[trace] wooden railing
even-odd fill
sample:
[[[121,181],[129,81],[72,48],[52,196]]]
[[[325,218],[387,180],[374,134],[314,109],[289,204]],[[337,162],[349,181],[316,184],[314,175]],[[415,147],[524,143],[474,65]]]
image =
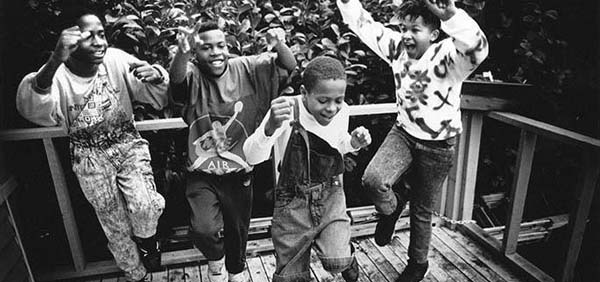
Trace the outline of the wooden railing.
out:
[[[524,270],[529,277],[538,281],[559,281],[563,282],[572,281],[574,277],[574,271],[581,247],[587,219],[592,202],[594,192],[599,183],[600,173],[600,140],[589,137],[516,114],[492,111],[487,113],[477,112],[466,116],[468,126],[461,136],[455,178],[458,185],[453,185],[451,189],[463,189],[447,192],[448,197],[454,196],[453,201],[446,203],[446,214],[455,220],[467,220],[471,219],[473,204],[473,199],[482,123],[484,116],[516,127],[521,129],[514,177],[510,194],[510,202],[504,234],[500,242],[483,230],[476,224],[468,223],[457,227],[473,236],[486,246],[500,253],[511,263]],[[582,152],[581,174],[574,190],[575,201],[572,206],[568,221],[569,237],[563,249],[563,254],[559,261],[564,262],[558,275],[554,278],[544,272],[517,253],[517,245],[532,167],[536,143],[538,136],[546,137],[563,143],[581,148]]]
[[[598,178],[598,153],[600,146],[600,141],[514,114],[499,112],[489,112],[493,110],[503,110],[514,104],[504,99],[489,97],[463,95],[461,102],[463,113],[463,129],[458,145],[456,161],[445,185],[438,210],[442,214],[454,220],[467,220],[472,218],[481,134],[484,118],[488,117],[522,128],[517,171],[511,196],[512,201],[509,218],[502,245],[475,224],[466,224],[460,228],[473,235],[486,245],[503,254],[510,261],[522,268],[534,278],[541,281],[553,281],[551,277],[541,271],[516,253],[516,245],[523,209],[536,139],[538,135],[548,136],[557,140],[582,147],[589,153],[584,154],[586,164],[582,182],[577,191],[577,197],[579,201],[571,215],[570,227],[572,232],[565,258],[566,263],[560,281],[569,281],[577,258],[585,225],[585,220],[590,208],[593,191]],[[52,280],[93,275],[117,271],[113,261],[90,262],[85,259],[63,169],[55,144],[56,138],[65,138],[68,134],[61,128],[33,128],[0,131],[0,142],[8,142],[28,140],[42,140],[62,217],[73,265],[47,272],[35,271],[39,280]],[[140,131],[185,128],[186,124],[179,118],[137,122],[136,126]],[[396,112],[396,104],[382,104],[351,106],[351,115],[392,114]],[[163,260],[169,263],[180,263],[196,259],[199,255],[185,251],[163,254]]]

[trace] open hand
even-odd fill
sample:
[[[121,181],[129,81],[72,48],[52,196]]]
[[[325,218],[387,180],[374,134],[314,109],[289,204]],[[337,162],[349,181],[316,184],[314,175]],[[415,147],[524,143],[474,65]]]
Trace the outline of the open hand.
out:
[[[271,136],[275,131],[275,130],[282,126],[283,122],[287,120],[291,120],[293,112],[292,113],[292,108],[295,102],[294,100],[289,98],[283,97],[279,97],[271,101],[270,115],[269,119],[265,127],[265,136]]]
[[[363,148],[367,146],[371,143],[371,136],[369,131],[365,127],[361,126],[352,131],[351,136],[351,144],[353,148],[358,149]]]
[[[192,48],[198,45],[202,45],[203,43],[198,34],[199,25],[197,24],[194,28],[184,27],[182,26],[178,27],[178,33],[176,38],[178,42],[179,49],[183,54],[190,52]]]
[[[140,60],[135,60],[137,61],[130,62],[129,65],[130,66],[129,71],[132,72],[135,77],[143,82],[147,82],[156,83],[162,82],[163,76],[159,71],[159,70],[155,68],[147,62]]]
[[[439,18],[440,20],[445,21],[451,18],[456,13],[455,0],[421,0],[424,1],[429,10]]]
[[[70,54],[74,52],[78,47],[80,42],[86,39],[92,35],[89,31],[81,32],[79,26],[73,26],[62,31],[56,45],[53,55],[55,59],[61,62],[65,62],[69,58]]]

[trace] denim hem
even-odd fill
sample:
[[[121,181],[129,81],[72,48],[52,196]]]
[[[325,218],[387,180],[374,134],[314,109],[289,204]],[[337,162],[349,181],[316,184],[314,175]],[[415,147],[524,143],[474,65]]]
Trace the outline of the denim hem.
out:
[[[353,258],[353,256],[349,256],[351,257],[320,257],[320,259],[322,263],[324,269],[332,273],[339,273],[343,271],[349,267],[352,262]]]
[[[311,281],[310,272],[311,271],[306,271],[304,272],[291,274],[283,275],[278,274],[274,273],[272,278],[272,282],[307,282]]]

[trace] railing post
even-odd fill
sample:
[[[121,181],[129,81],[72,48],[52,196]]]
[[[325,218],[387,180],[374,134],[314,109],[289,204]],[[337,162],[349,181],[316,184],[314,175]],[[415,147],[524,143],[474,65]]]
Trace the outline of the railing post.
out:
[[[504,232],[503,243],[502,247],[505,255],[510,255],[516,253],[518,236],[520,231],[520,225],[522,218],[532,166],[537,136],[535,133],[522,129],[521,131],[514,176],[512,186],[510,197],[509,213],[507,219],[507,227]]]
[[[85,267],[85,259],[77,226],[72,207],[71,201],[65,176],[60,160],[59,155],[51,138],[44,138],[43,142],[53,182],[57,199],[62,216],[63,222],[71,253],[75,270],[76,271],[82,271]]]
[[[462,175],[464,166],[467,147],[469,146],[468,142],[469,138],[468,137],[469,132],[466,128],[460,135],[456,148],[455,159],[454,164],[451,168],[447,178],[446,195],[444,199],[445,205],[445,216],[453,220],[459,220],[459,207],[461,199],[463,184],[463,179]],[[462,124],[464,125],[468,124],[468,120],[467,115],[469,114],[466,110],[462,116]],[[468,128],[468,126],[464,127]]]
[[[483,113],[475,111],[468,115],[467,130],[468,130],[466,152],[462,175],[463,177],[463,187],[461,197],[461,201],[459,213],[461,220],[468,220],[472,219],[476,182],[482,130],[483,122]]]
[[[448,175],[447,184],[445,191],[446,195],[443,197],[445,204],[445,215],[454,220],[470,220],[472,216],[478,161],[483,120],[483,113],[475,111],[464,111],[462,119],[463,127],[463,131],[458,141],[456,149],[455,162]]]
[[[569,230],[571,231],[563,258],[564,264],[560,274],[558,281],[565,282],[572,281],[574,277],[574,269],[576,265],[585,231],[586,223],[594,196],[594,191],[599,184],[600,170],[600,154],[597,149],[589,149],[584,151],[583,156],[583,161],[582,165],[583,171],[577,184],[573,206],[569,218]]]

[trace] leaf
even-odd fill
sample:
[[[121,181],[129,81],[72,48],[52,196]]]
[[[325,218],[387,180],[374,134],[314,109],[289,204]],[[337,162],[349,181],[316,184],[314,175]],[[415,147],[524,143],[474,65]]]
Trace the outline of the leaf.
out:
[[[545,15],[550,18],[554,20],[557,20],[559,15],[558,16],[558,12],[555,10],[549,10],[545,12]]]
[[[238,14],[240,15],[252,9],[253,7],[253,5],[249,3],[246,3],[244,4],[239,7],[238,8]]]
[[[247,18],[245,18],[241,23],[241,25],[239,27],[238,34],[244,33],[248,31],[251,27],[251,23],[249,19]]]
[[[263,17],[263,18],[266,23],[271,23],[275,18],[276,20],[277,16],[275,14],[271,13],[267,14]]]

